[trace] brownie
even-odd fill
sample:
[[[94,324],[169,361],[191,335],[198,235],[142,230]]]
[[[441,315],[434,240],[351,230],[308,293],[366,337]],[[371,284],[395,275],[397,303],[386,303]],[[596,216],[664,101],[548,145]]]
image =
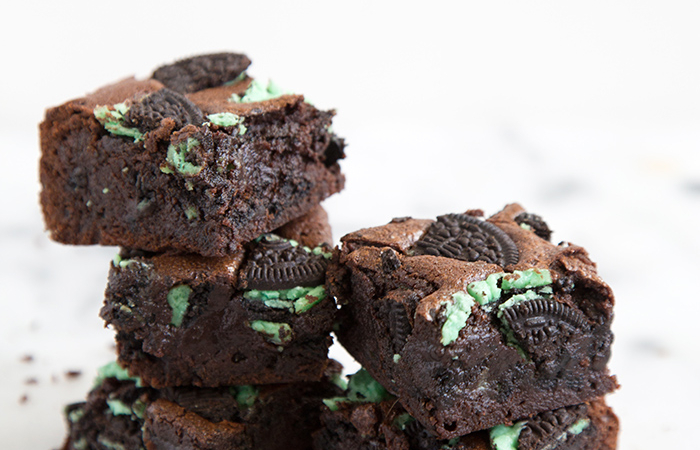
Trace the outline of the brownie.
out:
[[[138,378],[132,378],[115,363],[106,366],[96,385],[87,397],[87,401],[70,405],[66,409],[68,435],[62,450],[139,450],[145,448],[149,450],[193,449],[204,450],[256,449],[305,450],[311,448],[311,432],[320,427],[319,416],[323,397],[338,395],[343,391],[330,381],[339,374],[340,366],[334,362],[329,368],[323,381],[303,383],[258,386],[248,385],[208,388],[185,387],[158,389],[143,386]]]
[[[619,425],[617,417],[602,399],[541,413],[508,425],[504,424],[451,439],[439,439],[433,436],[417,421],[387,392],[381,393],[381,386],[365,381],[347,391],[345,399],[341,397],[324,400],[326,404],[321,413],[322,428],[314,433],[314,450],[441,450],[445,449],[464,450],[540,450],[556,448],[562,450],[615,450]],[[359,372],[355,376],[365,379],[369,376]]]
[[[148,80],[127,79],[49,110],[39,129],[42,153],[40,164],[41,204],[51,238],[64,244],[85,245],[93,244],[114,245],[154,252],[174,251],[195,253],[207,256],[225,256],[237,252],[241,245],[310,211],[323,199],[343,189],[344,179],[337,161],[344,157],[344,141],[330,130],[333,111],[320,111],[300,96],[286,93],[272,83],[264,84],[245,75],[249,61],[244,55],[218,54],[194,57],[160,68]]]
[[[335,302],[326,293],[324,284],[327,261],[331,254],[329,229],[324,211],[319,207],[313,212],[278,230],[276,234],[265,234],[234,254],[223,257],[205,257],[197,255],[146,254],[124,248],[112,263],[101,317],[115,329],[119,362],[147,385],[155,387],[191,385],[212,387],[239,384],[261,384],[319,380],[327,363],[327,353],[332,340],[330,334],[336,312]]]
[[[614,390],[618,383],[606,370],[613,338],[610,330],[614,300],[612,290],[600,278],[585,249],[569,243],[549,243],[549,227],[541,217],[526,212],[520,205],[512,204],[484,221],[479,211],[441,216],[437,220],[397,219],[384,226],[357,231],[342,238],[342,248],[337,250],[326,274],[330,291],[340,306],[337,335],[342,345],[432,434],[447,440],[541,412],[590,401]]]

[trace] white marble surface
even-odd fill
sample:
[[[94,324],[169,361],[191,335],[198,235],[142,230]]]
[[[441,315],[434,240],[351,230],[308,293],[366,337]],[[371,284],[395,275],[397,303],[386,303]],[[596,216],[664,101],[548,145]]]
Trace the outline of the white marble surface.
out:
[[[325,8],[325,3],[306,2],[302,12],[272,0],[238,8],[221,3],[215,16],[205,9],[190,12],[186,20],[175,14],[187,4],[170,1],[172,21],[154,24],[147,30],[128,13],[138,6],[130,0],[113,12],[91,2],[46,3],[27,2],[10,6],[12,19],[0,32],[4,59],[22,62],[28,70],[10,70],[0,74],[0,129],[3,175],[0,179],[0,307],[0,439],[2,447],[20,450],[58,448],[63,437],[62,405],[84,398],[96,368],[113,358],[113,335],[97,317],[114,248],[60,246],[47,239],[38,206],[36,126],[44,109],[131,73],[146,75],[154,65],[185,54],[225,49],[244,49],[254,58],[254,74],[307,93],[318,105],[339,107],[336,130],[350,141],[343,167],[348,179],[346,191],[326,201],[336,239],[353,229],[385,223],[395,216],[427,217],[478,207],[491,214],[512,200],[543,216],[555,231],[553,241],[567,240],[586,247],[617,296],[612,368],[623,387],[609,399],[621,419],[620,449],[687,448],[700,398],[700,356],[697,331],[700,306],[694,286],[700,270],[700,129],[697,7],[691,2],[584,3],[586,7],[551,3],[532,10],[515,1],[498,6],[428,10],[402,2],[402,8],[364,5]],[[155,6],[143,3],[140,12],[155,15]],[[69,369],[83,372],[78,378],[65,377]],[[160,43],[145,49],[140,40]],[[261,22],[270,33],[259,35]],[[293,30],[295,39],[281,39]]]

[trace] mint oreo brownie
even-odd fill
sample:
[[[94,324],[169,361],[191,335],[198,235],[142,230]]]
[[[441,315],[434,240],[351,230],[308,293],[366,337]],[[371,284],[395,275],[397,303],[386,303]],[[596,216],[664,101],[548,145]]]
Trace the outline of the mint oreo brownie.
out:
[[[343,391],[329,380],[339,377],[340,366],[333,361],[322,381],[303,383],[259,386],[245,385],[210,388],[183,387],[158,390],[144,386],[138,378],[132,378],[115,363],[108,365],[103,368],[95,386],[84,402],[69,405],[66,409],[68,435],[61,450],[140,450],[145,448],[151,450],[228,450],[232,449],[305,450],[311,448],[311,433],[320,427],[319,417],[323,397],[338,395]]]
[[[343,396],[325,399],[321,416],[322,428],[314,433],[314,450],[353,450],[360,449],[389,450],[552,450],[615,450],[619,425],[617,417],[602,399],[545,412],[508,424],[501,424],[488,429],[449,439],[440,439],[433,436],[400,405],[395,398],[362,370],[350,377],[347,389]]]
[[[193,57],[159,68],[146,80],[127,79],[49,110],[40,128],[42,155],[40,163],[41,203],[50,237],[61,243],[79,245],[96,244],[120,246],[154,252],[175,251],[222,257],[237,252],[242,244],[307,213],[323,199],[341,190],[345,182],[337,161],[344,157],[344,142],[331,131],[332,111],[320,111],[299,95],[290,94],[271,83],[263,83],[245,75],[250,61],[243,55],[228,53]]]
[[[213,387],[240,384],[262,384],[320,380],[327,363],[327,352],[332,340],[330,334],[336,312],[335,303],[325,290],[325,270],[331,254],[329,229],[324,211],[319,207],[313,212],[277,230],[275,234],[264,234],[230,256],[209,258],[196,255],[151,254],[123,249],[112,263],[101,316],[116,332],[118,361],[146,385],[156,387],[192,385]]]
[[[342,237],[342,248],[337,250],[327,273],[331,296],[336,297],[340,308],[337,335],[343,345],[430,433],[441,439],[450,439],[543,412],[590,401],[614,390],[618,384],[606,369],[613,337],[610,329],[614,300],[612,290],[600,278],[585,249],[568,243],[556,245],[549,242],[550,229],[541,217],[526,212],[521,206],[513,204],[484,221],[479,211],[441,216],[436,220],[396,219],[387,225],[358,231]]]

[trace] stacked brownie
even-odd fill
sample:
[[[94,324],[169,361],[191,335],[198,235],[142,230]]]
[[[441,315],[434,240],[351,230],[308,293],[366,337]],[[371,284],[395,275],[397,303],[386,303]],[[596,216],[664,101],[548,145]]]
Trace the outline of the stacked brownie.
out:
[[[613,450],[616,446],[618,420],[603,398],[618,386],[608,370],[614,297],[583,248],[567,243],[551,244],[551,232],[544,219],[513,204],[485,220],[480,210],[442,216],[435,220],[397,219],[386,225],[349,233],[333,251],[327,215],[318,203],[344,186],[337,160],[344,158],[344,142],[330,131],[333,112],[320,111],[300,97],[246,76],[249,60],[243,55],[228,53],[193,57],[157,69],[148,80],[127,79],[48,111],[41,128],[41,201],[51,238],[67,244],[119,245],[121,249],[111,264],[101,317],[116,331],[117,361],[104,367],[86,401],[67,407],[69,433],[63,449],[244,449],[539,450],[560,449]],[[331,330],[364,368],[345,381],[340,376],[341,366],[327,358]]]
[[[325,288],[325,272],[333,249],[327,215],[318,203],[342,189],[344,182],[337,160],[344,158],[344,142],[331,131],[332,111],[320,111],[299,95],[287,93],[272,83],[262,83],[245,75],[250,60],[244,55],[228,53],[193,57],[159,68],[146,80],[127,79],[47,111],[41,127],[41,202],[48,229],[53,240],[72,245],[117,245],[122,248],[111,264],[102,316],[116,331],[118,362],[105,367],[85,402],[68,407],[69,434],[63,449],[152,449],[310,448],[311,432],[318,428],[322,398],[342,394],[335,383],[341,368],[327,358],[336,308]]]
[[[360,230],[345,236],[328,269],[327,283],[340,308],[337,335],[342,344],[366,369],[351,378],[346,395],[328,400],[322,418],[325,427],[315,434],[316,450],[363,448],[384,449],[615,449],[618,420],[602,399],[618,385],[607,369],[612,335],[610,328],[614,300],[611,289],[600,279],[585,249],[568,243],[550,244],[551,230],[542,218],[513,203],[484,221],[480,210],[442,216],[436,220],[396,219],[384,226]]]

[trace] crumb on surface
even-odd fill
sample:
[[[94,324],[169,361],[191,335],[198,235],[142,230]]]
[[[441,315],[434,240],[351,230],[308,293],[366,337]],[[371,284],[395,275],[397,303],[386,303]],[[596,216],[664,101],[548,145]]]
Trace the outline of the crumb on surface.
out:
[[[27,394],[24,394],[20,397],[19,402],[21,404],[26,404],[28,402],[29,398]]]
[[[82,371],[78,370],[67,370],[65,373],[65,377],[69,379],[74,379],[79,377],[82,375]]]
[[[20,362],[25,363],[29,363],[33,362],[34,358],[33,355],[29,354],[25,354],[20,358]]]
[[[37,378],[33,377],[30,377],[26,379],[24,383],[27,385],[34,385],[38,384],[38,382]]]

